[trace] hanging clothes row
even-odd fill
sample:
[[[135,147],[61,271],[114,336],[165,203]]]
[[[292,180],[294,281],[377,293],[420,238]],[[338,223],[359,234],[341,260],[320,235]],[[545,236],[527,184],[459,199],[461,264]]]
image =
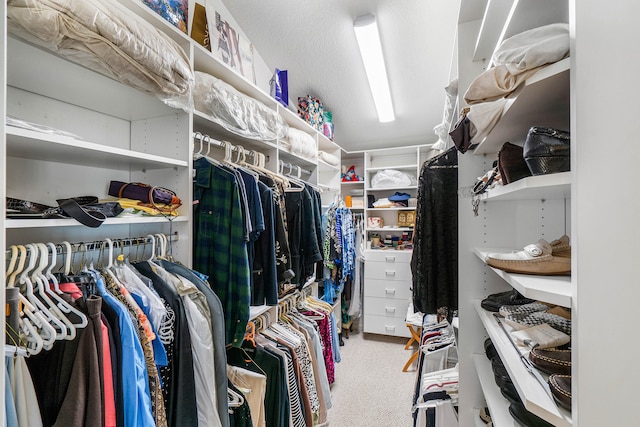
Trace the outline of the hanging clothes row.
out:
[[[297,177],[288,177],[265,168],[266,158],[264,154],[209,137],[196,132],[193,139],[201,146],[194,154],[194,268],[207,276],[214,291],[221,299],[225,315],[226,343],[235,346],[242,344],[251,305],[276,305],[279,299],[303,285],[314,273],[314,264],[322,260],[319,243],[322,231],[320,225],[320,196],[312,186]],[[220,160],[211,154],[211,146],[224,149],[224,156]],[[253,158],[253,164],[246,161],[247,155]]]
[[[22,351],[7,355],[6,371],[7,383],[12,385],[11,399],[5,399],[6,414],[15,414],[16,425],[25,426],[217,426],[229,426],[228,408],[230,391],[227,386],[224,317],[220,301],[199,272],[187,268],[167,255],[169,239],[163,235],[134,239],[62,245],[64,256],[63,270],[54,273],[58,252],[56,245],[38,243],[14,247],[7,271],[7,293],[10,313],[20,313],[15,320],[10,317],[7,328],[16,334],[7,336]],[[151,242],[151,253],[148,258],[135,247],[132,242]],[[114,261],[114,248],[128,246],[129,253],[121,252]],[[82,252],[82,260],[76,265],[73,255]],[[11,289],[18,289],[19,296],[8,295]],[[25,308],[19,311],[17,301],[22,301]]]
[[[322,216],[322,220],[324,232],[323,249],[324,265],[323,278],[324,294],[323,299],[331,304],[335,303],[336,298],[343,290],[346,282],[353,279],[356,258],[355,249],[355,236],[353,215],[341,199],[336,198]]]
[[[334,336],[337,341],[337,330],[331,328],[331,305],[310,296],[304,297],[298,291],[280,302],[278,319],[268,319],[268,313],[254,319],[255,326],[245,338],[241,347],[230,347],[227,352],[229,366],[228,373],[230,384],[242,393],[246,403],[246,408],[233,409],[232,424],[236,426],[283,426],[310,427],[327,423],[327,410],[332,406],[329,386],[334,380]]]

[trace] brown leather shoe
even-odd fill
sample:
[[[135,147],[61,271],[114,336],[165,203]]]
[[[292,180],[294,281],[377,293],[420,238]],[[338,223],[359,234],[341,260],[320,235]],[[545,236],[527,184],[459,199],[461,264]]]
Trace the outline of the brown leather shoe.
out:
[[[571,375],[550,374],[548,381],[551,393],[558,404],[566,409],[571,410],[571,402],[572,398],[571,387]]]
[[[559,257],[571,257],[571,247],[569,242],[569,238],[566,234],[561,237],[549,243],[552,248],[552,255]]]
[[[571,359],[571,350],[562,350],[555,348],[542,349],[538,348],[533,348],[529,354],[529,358],[535,367],[544,372],[550,374],[559,374],[570,375],[572,366]]]

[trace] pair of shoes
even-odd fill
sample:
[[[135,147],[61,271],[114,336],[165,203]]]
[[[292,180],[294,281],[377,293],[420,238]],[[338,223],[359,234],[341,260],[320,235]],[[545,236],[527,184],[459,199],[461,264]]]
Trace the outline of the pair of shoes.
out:
[[[572,367],[571,354],[571,350],[564,350],[556,348],[550,348],[546,349],[534,348],[529,353],[529,359],[536,368],[548,374],[555,374],[570,375]]]
[[[525,406],[522,403],[516,402],[510,404],[509,411],[513,418],[521,425],[527,427],[553,427],[553,425],[547,422],[541,418],[530,412],[526,410]]]
[[[549,376],[548,384],[549,383],[550,390],[554,398],[559,405],[568,410],[571,411],[571,401],[572,397],[571,388],[571,375],[557,374],[553,374]]]
[[[534,300],[523,297],[517,290],[513,289],[512,290],[489,295],[481,301],[481,307],[487,311],[498,312],[500,308],[505,305],[521,305],[534,302]]]
[[[554,307],[554,305],[549,304],[539,301],[535,301],[527,304],[519,305],[505,305],[499,308],[499,314],[505,317],[512,315],[525,315],[548,310]]]
[[[486,263],[490,266],[511,273],[538,275],[571,275],[571,264],[570,249],[565,248],[568,243],[563,242],[565,236],[556,242],[556,255],[553,254],[554,247],[544,239],[540,239],[538,242],[525,246],[523,250],[510,253],[491,253],[486,255]]]
[[[505,322],[517,330],[521,330],[546,323],[553,328],[571,336],[571,315],[568,309],[558,306],[557,306],[544,311],[509,315],[504,317]]]

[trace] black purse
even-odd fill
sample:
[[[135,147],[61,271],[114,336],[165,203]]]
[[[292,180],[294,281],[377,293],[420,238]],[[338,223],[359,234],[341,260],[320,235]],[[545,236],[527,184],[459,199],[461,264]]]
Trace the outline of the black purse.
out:
[[[22,219],[50,219],[73,218],[85,226],[93,228],[97,228],[108,218],[117,216],[125,210],[116,202],[109,202],[99,203],[98,197],[90,196],[81,197],[57,200],[59,206],[53,207],[25,200],[8,197],[6,199],[6,204],[7,218]]]

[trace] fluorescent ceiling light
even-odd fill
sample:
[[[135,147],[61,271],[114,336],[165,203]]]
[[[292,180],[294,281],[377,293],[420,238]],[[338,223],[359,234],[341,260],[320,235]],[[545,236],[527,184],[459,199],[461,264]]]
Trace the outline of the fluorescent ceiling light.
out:
[[[368,80],[380,122],[389,122],[395,120],[395,118],[388,81],[376,20],[374,15],[370,14],[359,17],[354,20],[354,28]]]

